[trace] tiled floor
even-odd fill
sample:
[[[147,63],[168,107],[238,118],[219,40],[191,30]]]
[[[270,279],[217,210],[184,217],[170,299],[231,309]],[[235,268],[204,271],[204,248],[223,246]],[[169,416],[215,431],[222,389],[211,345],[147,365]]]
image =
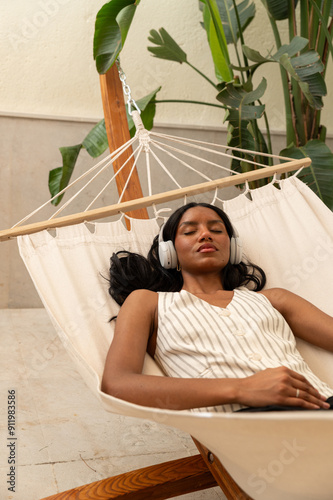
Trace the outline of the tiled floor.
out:
[[[0,437],[0,500],[36,500],[84,484],[134,469],[197,453],[189,436],[178,431],[155,423],[111,414],[105,411],[96,397],[85,385],[57,337],[45,311],[41,309],[19,310],[0,310],[0,330],[1,334],[0,353]],[[7,425],[8,391],[15,390],[16,405],[15,440],[9,439]],[[178,497],[189,500],[214,500],[226,498],[218,488]],[[15,493],[9,490],[10,458],[15,459]]]

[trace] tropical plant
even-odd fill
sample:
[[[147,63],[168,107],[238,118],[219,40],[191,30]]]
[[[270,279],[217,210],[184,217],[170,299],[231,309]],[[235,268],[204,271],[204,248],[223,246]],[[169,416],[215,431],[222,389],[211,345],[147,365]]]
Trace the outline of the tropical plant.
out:
[[[242,161],[245,157],[270,165],[271,159],[260,154],[272,151],[269,123],[262,100],[267,86],[265,77],[254,89],[253,78],[257,69],[266,64],[279,64],[284,97],[286,124],[286,147],[280,155],[295,158],[311,156],[312,166],[304,170],[303,179],[323,200],[333,210],[333,155],[325,143],[326,131],[320,121],[323,97],[326,93],[325,76],[329,54],[333,54],[331,37],[332,29],[333,0],[262,0],[268,15],[276,45],[266,55],[245,45],[244,32],[255,15],[255,3],[250,0],[200,0],[203,19],[202,25],[206,32],[215,70],[216,83],[205,75],[188,59],[186,53],[164,28],[150,31],[148,50],[156,57],[188,65],[210,83],[216,90],[217,103],[196,103],[220,107],[228,129],[228,144],[248,151],[235,153],[231,165],[232,169],[242,171],[249,168],[247,163]],[[115,62],[124,45],[139,0],[111,0],[97,13],[94,41],[94,56],[98,73],[105,73]],[[107,147],[104,121],[102,120],[88,135],[81,144],[70,148],[62,148],[63,166],[50,172],[50,190],[53,195],[57,194],[68,182],[80,150],[84,147],[94,157],[102,153]],[[158,89],[136,103],[144,110],[143,121],[148,123],[147,128],[152,127],[156,104],[163,101],[156,99]],[[289,28],[289,43],[282,44],[279,29],[287,20]],[[232,64],[228,48],[229,43],[234,45],[237,63]],[[261,132],[258,119],[264,117],[265,131]]]

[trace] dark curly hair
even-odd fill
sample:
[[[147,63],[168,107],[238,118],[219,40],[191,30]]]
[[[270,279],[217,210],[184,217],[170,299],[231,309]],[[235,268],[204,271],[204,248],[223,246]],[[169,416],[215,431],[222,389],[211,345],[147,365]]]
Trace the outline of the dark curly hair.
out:
[[[137,253],[122,251],[113,254],[111,258],[109,286],[109,295],[121,306],[129,294],[136,289],[147,289],[153,291],[161,291],[176,292],[181,290],[183,285],[182,274],[175,269],[166,269],[162,267],[158,256],[159,234],[154,239],[147,258]],[[265,286],[266,278],[264,271],[259,267],[251,263],[242,261],[239,265],[229,263],[221,270],[221,282],[225,290],[232,290],[238,287],[250,285],[252,290],[259,291]],[[232,224],[224,211],[217,207],[206,203],[199,203],[191,202],[177,209],[169,218],[163,228],[163,237],[164,241],[170,240],[174,243],[179,222],[185,212],[191,208],[199,206],[214,210],[224,223],[229,237],[233,236]]]

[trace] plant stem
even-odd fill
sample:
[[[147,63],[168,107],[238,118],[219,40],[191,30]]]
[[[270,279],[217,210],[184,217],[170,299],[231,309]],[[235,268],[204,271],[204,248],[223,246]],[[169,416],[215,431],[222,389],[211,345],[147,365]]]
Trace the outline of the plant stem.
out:
[[[285,107],[286,133],[287,146],[292,143],[296,144],[296,132],[293,126],[293,112],[292,107],[291,96],[289,90],[289,83],[288,74],[286,70],[280,65],[280,72],[281,76]],[[281,48],[281,41],[279,32],[275,20],[268,14],[269,19],[271,24],[274,37],[277,49]]]
[[[310,0],[311,6],[312,6],[311,11],[310,26],[310,30],[311,48],[316,48],[317,38],[319,27],[319,22],[320,22],[318,14],[321,14],[320,8],[321,0]]]
[[[256,146],[256,150],[260,156],[261,147],[260,149],[260,142],[259,137],[257,120],[251,120],[253,133],[254,135]],[[260,159],[260,162],[262,162],[262,159]]]
[[[322,62],[324,66],[324,69],[322,73],[323,77],[325,78],[326,71],[327,69],[327,65],[329,53],[329,49],[330,47],[332,57],[333,59],[333,48],[331,39],[332,35],[331,35],[333,28],[333,18],[332,18],[328,28],[327,29],[326,43],[325,44],[322,57]]]
[[[266,111],[264,111],[263,116],[265,122],[267,137],[267,150],[269,154],[272,154],[272,146],[271,137],[270,128],[267,116]],[[271,158],[269,158],[269,165],[272,165],[273,163],[273,159]],[[258,100],[259,104],[262,104],[260,100]]]
[[[311,139],[317,139],[319,134],[320,118],[320,111],[316,110],[314,110],[314,115],[312,120]]]
[[[294,105],[295,119],[295,123],[294,128],[296,129],[298,145],[304,145],[306,142],[306,127],[307,123],[302,110],[302,92],[297,82],[293,78],[291,83],[292,89],[292,96]]]
[[[238,8],[235,0],[233,0],[233,3],[236,17],[239,35],[240,40],[241,42],[241,46],[245,45],[244,37],[243,36],[243,32],[240,21],[238,10]],[[239,64],[241,67],[240,59],[238,53],[237,44],[237,40],[236,38],[235,47]],[[248,62],[247,58],[243,52],[241,53],[243,54],[244,66],[246,67],[248,66]],[[247,77],[251,76],[249,70],[246,71]],[[243,82],[244,80],[243,74],[241,71]]]
[[[236,42],[234,45],[235,51],[239,66],[240,67],[242,66],[240,58],[238,49],[237,44]],[[242,83],[245,83],[245,79],[243,73],[242,69],[241,71],[240,69]]]
[[[295,12],[295,0],[291,0],[290,2],[289,0],[289,13],[288,17],[289,27],[289,40],[291,43],[291,41],[297,34],[297,30]]]
[[[312,6],[312,10],[316,11],[319,17],[321,17],[321,25],[320,29],[322,38],[318,44],[318,51],[320,55],[323,62],[324,56],[325,46],[329,46],[331,54],[333,58],[333,49],[331,33],[332,27],[332,19],[328,28],[327,25],[329,19],[330,9],[332,4],[332,0],[327,0],[324,4],[324,10],[322,15],[320,10],[314,0],[309,0]],[[324,63],[325,69],[326,71],[326,63]]]
[[[225,106],[206,102],[190,100],[184,100],[170,99],[167,99],[163,100],[154,100],[150,102],[155,104],[160,103],[182,103],[191,104],[202,105],[220,108],[221,109],[229,109]]]
[[[217,89],[217,85],[211,80],[203,73],[197,68],[193,65],[187,61],[184,62],[187,64],[194,70],[210,83],[215,89]]]
[[[300,2],[300,22],[301,36],[308,39],[309,33],[309,24],[308,26],[309,20],[309,7],[308,0],[303,0],[305,1]],[[306,52],[307,50],[305,47],[302,51],[302,52]]]

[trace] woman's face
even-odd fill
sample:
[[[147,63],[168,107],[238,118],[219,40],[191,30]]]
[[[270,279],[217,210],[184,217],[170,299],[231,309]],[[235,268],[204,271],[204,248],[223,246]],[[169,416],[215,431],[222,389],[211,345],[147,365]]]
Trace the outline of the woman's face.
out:
[[[214,210],[204,207],[198,206],[189,209],[184,213],[178,225],[175,241],[175,247],[179,263],[183,271],[188,271],[194,274],[212,272],[219,272],[225,267],[229,260],[230,254],[230,239],[225,226],[221,218]]]

